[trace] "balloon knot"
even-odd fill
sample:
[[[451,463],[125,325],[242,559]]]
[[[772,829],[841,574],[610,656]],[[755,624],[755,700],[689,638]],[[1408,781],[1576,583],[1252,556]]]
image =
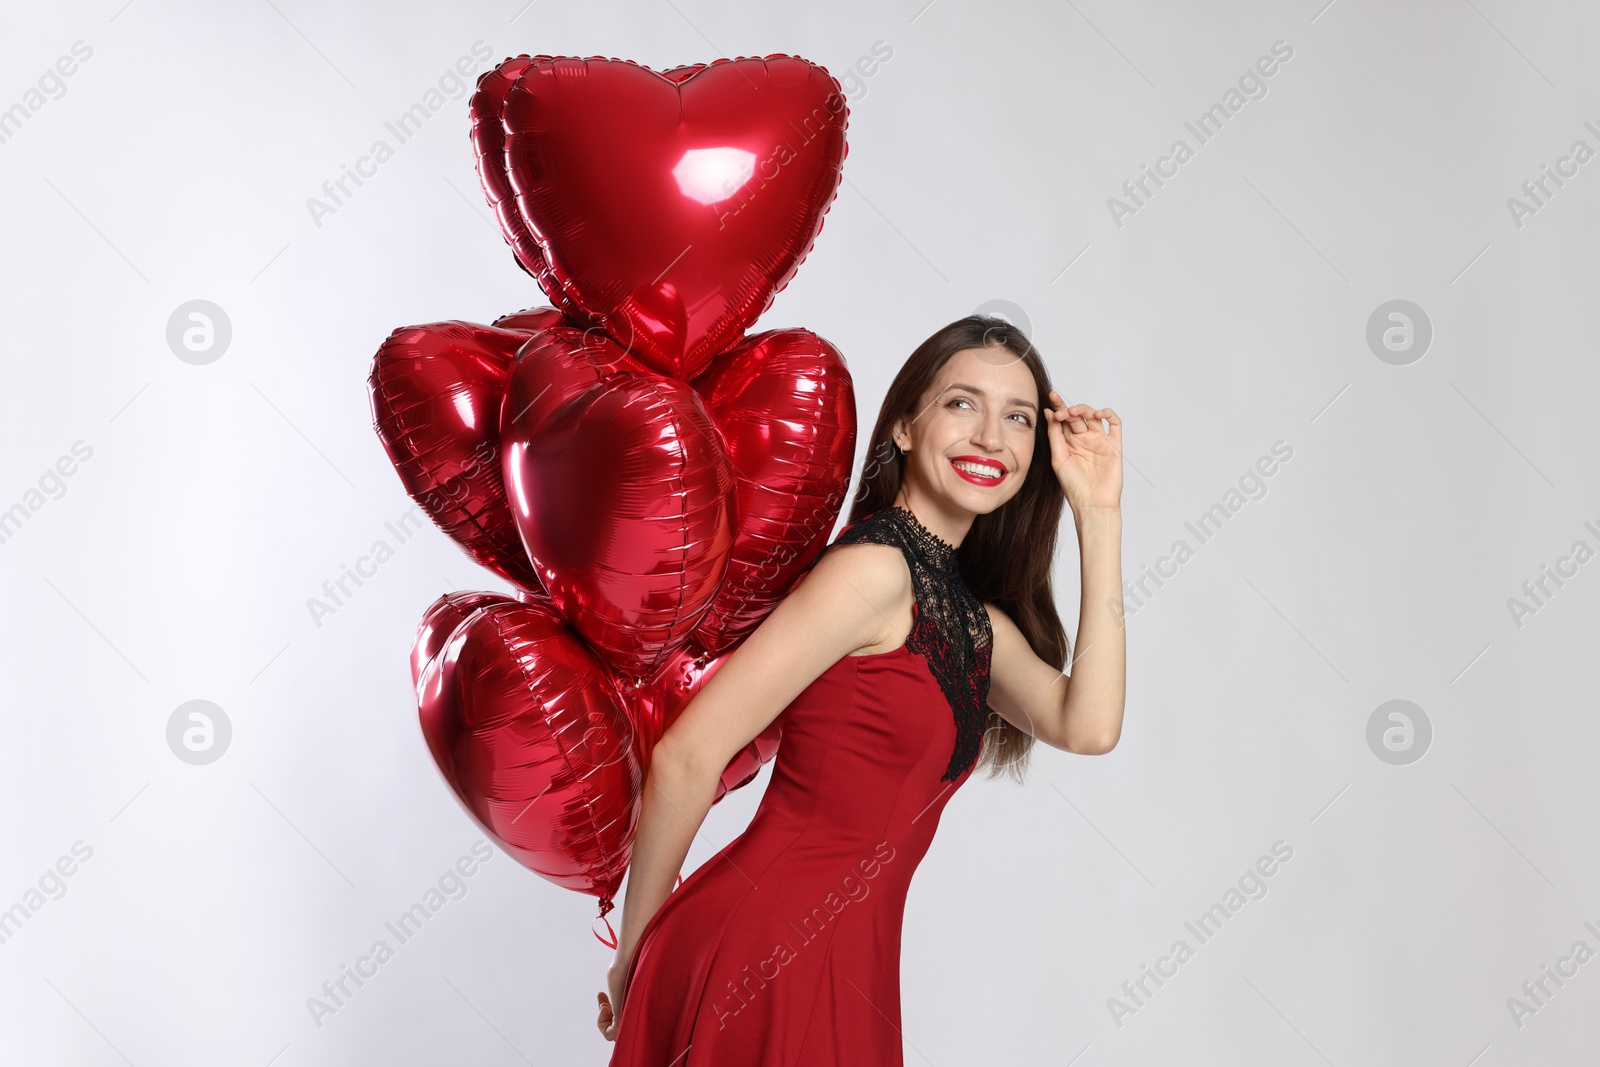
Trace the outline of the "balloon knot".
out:
[[[609,922],[604,916],[615,907],[610,897],[601,897],[600,902],[600,913],[597,917],[598,921],[603,922],[610,937],[609,941],[604,937],[592,926],[592,931],[600,942],[608,948],[615,949],[618,944],[618,935]]]

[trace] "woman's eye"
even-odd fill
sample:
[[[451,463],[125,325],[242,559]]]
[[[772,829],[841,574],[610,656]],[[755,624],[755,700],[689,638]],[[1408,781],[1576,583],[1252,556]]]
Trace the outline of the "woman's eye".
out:
[[[972,405],[972,401],[964,397],[955,397],[945,405],[948,408],[953,408],[959,404],[967,405],[970,409]],[[1034,425],[1032,419],[1026,414],[1022,412],[1016,412],[1012,415],[1021,420],[1021,425],[1031,428]]]

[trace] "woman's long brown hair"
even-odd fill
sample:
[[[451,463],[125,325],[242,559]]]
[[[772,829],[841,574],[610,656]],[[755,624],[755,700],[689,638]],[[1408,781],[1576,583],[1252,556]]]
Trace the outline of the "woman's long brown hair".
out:
[[[1028,338],[1005,319],[974,314],[939,329],[918,346],[891,382],[868,444],[868,452],[848,521],[855,521],[892,503],[901,487],[905,459],[891,439],[897,418],[914,419],[925,405],[925,396],[946,361],[965,349],[992,347],[1009,350],[1030,369],[1036,384],[1041,414],[1037,421],[1033,458],[1021,489],[992,513],[977,515],[957,551],[958,567],[969,589],[981,601],[994,602],[1017,625],[1038,657],[1062,671],[1071,648],[1056,608],[1052,584],[1053,563],[1064,496],[1052,470],[1047,425],[1042,416],[1052,387],[1042,360]],[[978,763],[992,780],[1003,772],[1022,782],[1035,739],[990,708],[986,717],[984,742]]]

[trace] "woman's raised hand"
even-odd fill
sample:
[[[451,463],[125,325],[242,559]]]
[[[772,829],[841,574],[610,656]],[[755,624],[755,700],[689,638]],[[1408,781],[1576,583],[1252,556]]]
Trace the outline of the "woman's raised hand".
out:
[[[1097,409],[1085,404],[1067,405],[1059,393],[1052,390],[1049,395],[1051,406],[1045,409],[1053,470],[1074,513],[1080,515],[1086,510],[1119,508],[1122,485],[1122,423],[1111,408]],[[1107,424],[1108,430],[1101,429],[1102,419]]]

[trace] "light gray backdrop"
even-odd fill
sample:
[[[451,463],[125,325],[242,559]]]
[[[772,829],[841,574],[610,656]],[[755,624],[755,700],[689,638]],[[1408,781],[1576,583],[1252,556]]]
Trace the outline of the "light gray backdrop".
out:
[[[847,353],[867,427],[892,372],[929,331],[994,299],[1021,308],[1067,400],[1114,406],[1126,421],[1125,564],[1144,587],[1129,599],[1129,695],[1120,747],[1100,759],[1041,749],[1027,787],[973,780],[954,800],[909,896],[902,975],[908,1064],[1558,1065],[1595,1062],[1600,1035],[1600,911],[1593,669],[1600,585],[1594,342],[1600,107],[1592,4],[1474,0],[1027,4],[952,0],[794,5],[675,1],[344,4],[112,0],[8,7],[0,37],[5,361],[0,556],[5,688],[0,837],[0,1054],[7,1063],[94,1065],[602,1064],[611,1051],[592,1024],[609,954],[589,932],[595,900],[550,886],[498,852],[404,945],[385,929],[481,839],[434,771],[416,724],[405,659],[419,612],[444,590],[503,587],[430,526],[402,543],[391,530],[412,508],[370,428],[364,382],[374,350],[394,326],[455,318],[483,321],[544,300],[513,263],[476,185],[461,93],[402,146],[385,129],[465,57],[474,74],[517,52],[620,56],[660,68],[722,56],[793,52],[852,76],[847,176],[812,255],[757,328],[808,326]],[[307,202],[381,138],[397,150],[351,199],[319,218]],[[195,699],[220,708],[208,765],[178,759],[168,723]],[[715,808],[690,854],[691,869],[742,830],[768,777]],[[307,602],[384,539],[395,552],[335,613],[316,618]],[[396,953],[329,1015],[307,1005],[382,938]],[[230,328],[191,352],[168,335],[191,301],[210,301]],[[1057,569],[1061,614],[1075,628],[1078,563],[1068,527]]]

